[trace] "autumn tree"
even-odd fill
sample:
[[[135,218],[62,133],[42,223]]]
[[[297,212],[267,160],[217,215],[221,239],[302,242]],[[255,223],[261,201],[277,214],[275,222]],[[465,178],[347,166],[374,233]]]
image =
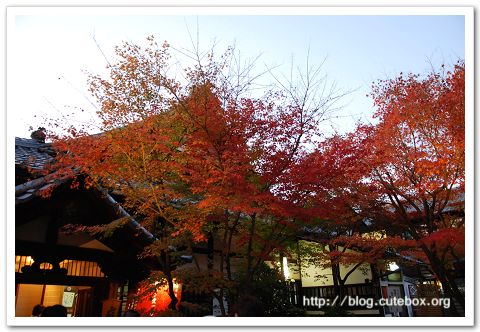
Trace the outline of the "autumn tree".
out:
[[[453,69],[444,75],[434,72],[423,78],[416,75],[400,76],[394,79],[380,82],[373,87],[372,95],[377,109],[375,116],[379,122],[369,133],[365,133],[365,143],[372,151],[365,159],[369,172],[368,177],[378,187],[389,206],[392,220],[403,226],[406,234],[413,238],[426,256],[433,271],[439,280],[446,295],[457,300],[460,305],[464,307],[464,296],[460,291],[453,274],[452,261],[464,259],[464,221],[465,141],[464,133],[465,123],[465,68],[463,63],[457,63]]]
[[[345,283],[356,270],[365,273],[380,261],[386,261],[386,253],[409,250],[415,245],[411,241],[405,240],[393,233],[386,238],[385,230],[379,221],[381,217],[377,212],[383,208],[384,203],[372,200],[374,193],[379,194],[371,183],[363,181],[366,176],[362,169],[357,168],[358,161],[366,152],[361,140],[356,140],[354,132],[344,135],[334,135],[317,144],[315,150],[308,154],[290,175],[296,190],[303,193],[302,201],[305,207],[302,212],[307,222],[303,239],[316,244],[301,246],[302,265],[331,270],[331,275],[336,296],[344,297]],[[372,222],[373,216],[377,222]]]
[[[205,288],[223,304],[223,291],[235,282],[239,291],[250,292],[254,276],[275,250],[280,250],[304,222],[302,192],[292,190],[290,174],[306,154],[308,145],[323,135],[318,125],[330,117],[337,101],[342,95],[321,76],[320,68],[309,67],[296,81],[273,78],[279,85],[253,97],[252,86],[258,75],[252,72],[253,62],[241,67],[231,47],[218,59],[213,51],[185,53],[193,65],[178,72],[170,73],[172,48],[166,43],[159,45],[150,37],[146,48],[129,43],[116,48],[117,59],[108,66],[110,77],[89,75],[90,90],[100,106],[98,113],[101,123],[101,133],[96,136],[70,126],[67,136],[56,139],[56,147],[60,152],[57,165],[63,173],[86,174],[90,185],[100,185],[123,196],[123,204],[157,239],[145,252],[157,257],[168,281],[173,309],[176,301],[173,291],[172,256],[179,247],[185,248],[193,257],[195,271],[182,280],[199,284],[199,278],[203,275]],[[215,245],[211,246],[206,269],[198,264],[193,247],[200,242],[209,243],[213,241],[220,250],[220,261],[215,265]],[[239,257],[234,268],[231,257]],[[242,280],[237,279],[241,270]]]
[[[373,86],[372,93],[377,110],[375,114],[377,125],[360,125],[355,132],[345,138],[345,143],[356,149],[355,160],[348,168],[349,177],[357,182],[348,186],[348,201],[362,215],[393,235],[416,241],[416,247],[421,250],[423,260],[427,262],[442,285],[443,290],[447,296],[456,299],[459,305],[464,306],[464,297],[456,283],[453,265],[462,261],[464,257],[464,169],[465,151],[464,128],[464,63],[458,63],[451,71],[444,74],[434,72],[424,77],[413,74],[379,82]]]
[[[325,246],[320,255],[323,263],[332,268],[335,286],[342,286],[352,269],[343,277],[338,276],[338,263],[349,265],[354,269],[364,262],[372,262],[381,257],[388,251],[415,256],[428,263],[440,282],[446,295],[457,300],[460,305],[464,306],[464,298],[456,284],[453,265],[464,260],[464,224],[463,207],[465,142],[464,137],[464,64],[459,62],[450,72],[442,73],[433,72],[425,77],[413,74],[379,82],[372,87],[372,97],[377,108],[374,125],[359,125],[355,131],[342,136],[336,135],[320,143],[290,175],[297,192],[303,193],[303,200],[306,208],[303,213],[309,214],[312,227],[325,236],[316,240]],[[370,236],[373,230],[387,238]],[[361,227],[366,221],[371,229]]]

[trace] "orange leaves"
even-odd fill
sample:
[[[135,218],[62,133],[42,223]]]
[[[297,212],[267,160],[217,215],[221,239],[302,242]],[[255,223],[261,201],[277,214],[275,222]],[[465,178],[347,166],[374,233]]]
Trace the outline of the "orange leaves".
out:
[[[372,96],[377,107],[375,115],[378,122],[373,125],[359,125],[355,132],[340,136],[334,136],[317,145],[316,150],[306,156],[289,175],[292,180],[292,189],[305,192],[296,198],[305,203],[304,220],[312,220],[311,226],[320,228],[326,238],[324,242],[333,248],[326,258],[332,264],[347,264],[361,262],[372,262],[381,257],[387,250],[411,257],[420,257],[425,260],[429,253],[434,253],[442,264],[448,265],[455,259],[463,257],[464,245],[464,232],[463,223],[447,223],[447,213],[462,219],[462,206],[452,207],[452,203],[461,202],[464,182],[464,65],[460,62],[453,71],[443,76],[433,73],[424,78],[413,74],[379,82],[372,89]],[[370,230],[383,231],[388,235],[384,238],[370,238],[359,235]]]
[[[431,73],[423,78],[417,75],[401,76],[391,80],[381,81],[373,87],[373,96],[377,110],[375,115],[379,122],[371,128],[368,136],[363,132],[357,131],[364,148],[364,154],[359,154],[358,163],[366,180],[378,188],[378,192],[370,197],[384,203],[386,211],[379,215],[386,216],[386,224],[394,229],[403,230],[418,241],[415,246],[424,248],[425,254],[433,253],[441,264],[447,264],[455,255],[462,258],[464,230],[462,226],[445,224],[446,214],[455,213],[461,216],[462,209],[453,210],[447,207],[461,199],[458,195],[462,193],[464,181],[464,113],[464,63],[458,63],[452,72],[445,74]],[[455,249],[449,245],[456,243]]]
[[[382,151],[379,161],[379,169],[385,183],[398,189],[397,194],[404,195],[428,196],[442,189],[462,186],[464,179],[464,145],[461,139],[464,135],[464,66],[462,62],[455,66],[454,72],[447,73],[444,77],[436,73],[432,73],[422,80],[417,76],[411,75],[406,78],[400,77],[390,81],[385,81],[374,87],[373,95],[378,108],[376,115],[381,121],[375,128],[375,133],[371,142],[373,150]]]
[[[349,233],[348,246],[365,248],[364,255],[378,253],[389,245],[404,249],[397,238],[390,236],[389,240],[356,238],[351,234],[358,234],[363,221],[367,220],[396,234],[403,232],[412,216],[430,218],[438,216],[449,197],[448,193],[462,186],[464,157],[463,119],[464,109],[463,65],[459,64],[445,78],[433,73],[423,79],[416,75],[403,76],[374,85],[372,94],[377,110],[377,125],[359,125],[355,132],[342,136],[336,135],[319,143],[321,113],[334,98],[313,109],[304,108],[277,91],[267,91],[262,99],[253,99],[245,92],[249,85],[237,86],[225,76],[232,59],[230,49],[220,60],[206,54],[206,64],[197,64],[185,70],[185,81],[169,74],[170,46],[165,42],[160,48],[150,36],[147,48],[127,43],[116,49],[117,61],[109,67],[110,77],[89,76],[90,90],[101,106],[98,115],[103,123],[102,134],[90,136],[71,127],[70,138],[56,142],[59,153],[59,165],[70,172],[74,169],[90,176],[92,186],[97,182],[124,197],[124,207],[134,212],[145,225],[154,229],[159,219],[166,224],[159,233],[166,237],[185,234],[195,241],[204,241],[209,232],[224,230],[250,244],[250,256],[264,257],[303,225],[326,227],[337,236]],[[420,214],[414,207],[419,204]]]

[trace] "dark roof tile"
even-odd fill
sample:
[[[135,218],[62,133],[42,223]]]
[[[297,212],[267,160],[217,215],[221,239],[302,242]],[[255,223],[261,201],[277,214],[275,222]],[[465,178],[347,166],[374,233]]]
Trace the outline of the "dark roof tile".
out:
[[[42,143],[32,139],[18,138],[17,136],[15,139],[15,165],[33,168],[36,169],[42,169],[49,163],[53,160],[53,151],[51,148],[51,144],[47,143]]]

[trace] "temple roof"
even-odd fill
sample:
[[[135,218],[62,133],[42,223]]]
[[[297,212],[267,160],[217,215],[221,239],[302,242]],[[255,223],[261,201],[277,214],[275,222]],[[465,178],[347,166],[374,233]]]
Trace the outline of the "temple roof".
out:
[[[21,166],[34,169],[40,169],[44,168],[47,164],[53,161],[54,156],[54,152],[52,148],[50,143],[42,143],[36,140],[23,138],[15,137],[15,166]]]

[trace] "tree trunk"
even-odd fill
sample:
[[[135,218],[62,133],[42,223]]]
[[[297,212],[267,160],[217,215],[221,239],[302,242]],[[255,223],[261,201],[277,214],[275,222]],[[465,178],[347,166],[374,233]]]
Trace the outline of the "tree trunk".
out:
[[[341,299],[342,287],[340,283],[341,280],[340,275],[340,269],[339,264],[332,264],[332,268],[331,266],[332,272],[332,277],[334,286],[335,296]],[[339,301],[336,301],[337,304],[339,304]]]
[[[168,293],[171,300],[169,307],[172,310],[177,310],[176,306],[178,302],[178,300],[175,295],[174,290],[174,285],[170,267],[170,260],[168,255],[165,251],[161,251],[161,262],[163,267],[163,271],[168,283]]]
[[[256,214],[251,215],[251,224],[249,232],[249,238],[247,250],[247,265],[245,282],[244,289],[246,293],[250,293],[251,291],[251,284],[253,280],[253,271],[252,266],[253,258],[252,254],[253,248],[253,239],[255,232],[256,218]]]
[[[443,290],[446,296],[457,301],[462,308],[465,309],[465,299],[459,290],[453,278],[445,269],[443,265],[440,261],[437,256],[426,247],[422,245],[422,248],[428,257],[430,262],[430,266],[442,285]],[[450,309],[454,314],[458,315],[455,305],[451,305]]]
[[[224,290],[222,289],[220,289],[220,294],[217,298],[219,302],[221,313],[224,318],[226,315],[226,311],[224,303]]]

